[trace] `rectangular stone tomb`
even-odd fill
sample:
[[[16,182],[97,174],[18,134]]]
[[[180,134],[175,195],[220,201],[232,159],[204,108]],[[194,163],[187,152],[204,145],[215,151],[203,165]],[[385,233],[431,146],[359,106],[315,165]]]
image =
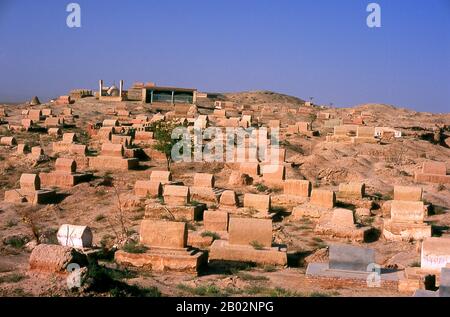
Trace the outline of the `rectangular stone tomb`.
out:
[[[283,266],[287,264],[287,258],[286,249],[278,246],[272,247],[272,221],[268,219],[240,218],[234,217],[229,220],[229,241],[221,240],[215,240],[210,249],[210,260],[246,262],[262,264],[280,265]]]
[[[215,240],[211,246],[209,256],[210,261],[240,262],[253,263],[264,265],[287,266],[287,256],[286,249],[277,246],[263,249],[256,249],[250,246],[234,245],[225,240]]]
[[[322,216],[314,231],[319,234],[330,235],[334,237],[346,238],[355,241],[365,241],[368,237],[373,228],[367,227],[358,227],[355,225],[353,211],[348,209],[337,208],[333,210],[330,216],[329,212]]]
[[[40,173],[41,185],[48,187],[54,187],[69,188],[74,186],[82,182],[89,181],[92,177],[92,173],[76,173],[76,167],[77,165],[75,160],[66,158],[57,158],[55,165],[56,171],[48,173]]]
[[[194,187],[214,187],[215,181],[214,175],[212,174],[200,173],[196,173],[194,176]]]
[[[415,181],[421,183],[427,183],[446,184],[450,184],[450,175],[447,175],[447,167],[445,162],[426,161],[423,164],[422,170],[415,173]]]
[[[147,270],[163,272],[173,271],[196,274],[207,264],[207,254],[203,253],[198,250],[187,247],[188,235],[187,225],[183,222],[176,222],[152,220],[143,220],[141,224],[140,233],[140,243],[148,248],[144,253],[136,254],[127,252],[120,250],[115,253],[115,260],[118,264],[126,266],[132,266]]]
[[[355,271],[331,269],[328,263],[310,263],[307,268],[306,273],[306,279],[312,283],[326,287],[332,287],[333,289],[344,288],[358,289],[377,288],[381,288],[391,290],[396,290],[399,286],[399,277],[398,272],[395,271],[381,270],[381,274],[379,275],[379,279],[375,277],[376,273],[367,271]]]
[[[177,249],[184,249],[187,245],[187,239],[188,235],[186,223],[182,222],[175,222],[152,220],[142,220],[140,228],[140,244],[150,247],[164,248]]]
[[[56,197],[56,193],[55,190],[49,189],[41,189],[41,182],[38,174],[22,174],[20,180],[20,189],[9,190],[5,192],[5,201],[8,202],[15,203],[26,202],[34,205],[39,204],[46,204],[54,202]]]

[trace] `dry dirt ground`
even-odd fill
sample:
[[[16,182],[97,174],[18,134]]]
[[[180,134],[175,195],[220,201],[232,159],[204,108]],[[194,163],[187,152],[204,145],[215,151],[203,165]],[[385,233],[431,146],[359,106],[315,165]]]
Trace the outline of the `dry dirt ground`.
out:
[[[52,154],[51,143],[55,139],[44,133],[14,133],[19,142],[42,146],[49,157],[48,161],[37,164],[26,158],[16,155],[15,150],[0,145],[0,296],[83,296],[87,294],[67,292],[64,277],[52,275],[44,276],[29,273],[27,269],[30,252],[25,244],[38,236],[40,242],[56,243],[55,233],[59,226],[66,223],[90,226],[94,232],[94,245],[112,248],[121,229],[119,218],[123,212],[125,219],[125,228],[132,237],[136,237],[140,222],[144,215],[145,202],[134,200],[133,187],[136,180],[148,179],[152,170],[165,170],[165,161],[142,161],[140,170],[124,172],[95,172],[95,177],[91,182],[81,184],[69,190],[60,191],[62,200],[52,205],[31,207],[26,205],[4,203],[3,197],[5,190],[18,188],[21,173],[34,173],[53,170],[55,158]],[[283,140],[291,166],[287,170],[287,178],[307,178],[317,187],[337,190],[339,183],[354,180],[365,182],[368,194],[380,208],[375,216],[365,220],[378,229],[382,223],[382,206],[385,201],[391,199],[394,185],[415,185],[413,178],[414,171],[420,168],[422,162],[429,159],[450,163],[450,150],[447,144],[433,144],[428,138],[436,124],[450,125],[450,114],[420,113],[385,105],[362,105],[355,108],[325,110],[343,119],[354,110],[370,111],[374,115],[367,125],[399,128],[405,135],[399,140],[377,144],[363,144],[325,143],[327,131],[319,119],[312,126],[322,134],[318,137],[308,137],[297,135],[284,135]],[[326,260],[326,254],[323,250],[329,242],[347,240],[314,235],[314,222],[306,219],[295,221],[288,216],[293,206],[274,206],[286,211],[274,224],[274,241],[287,244],[289,255],[289,268],[239,266],[230,268],[212,267],[199,277],[176,274],[147,273],[124,270],[106,259],[101,264],[115,272],[113,277],[124,283],[149,290],[146,294],[170,296],[403,296],[395,290],[365,289],[326,289],[305,280],[306,263],[311,255],[316,260]],[[389,242],[380,237],[377,241],[363,244],[377,250],[377,262],[384,266],[401,268],[418,265],[420,254],[417,242]],[[87,137],[84,131],[87,125],[107,118],[106,109],[114,107],[114,103],[99,102],[93,98],[84,98],[71,106],[76,117],[77,128],[67,129],[63,132],[73,131],[83,135],[82,140],[92,151],[99,150],[99,144]],[[448,235],[450,224],[450,186],[423,184],[425,202],[433,205],[435,213],[426,220],[434,225],[434,235]],[[187,164],[181,163],[172,166],[173,178],[191,186],[195,172],[215,173],[218,187],[229,188],[228,181],[232,166],[218,163]],[[224,94],[223,98],[245,106],[259,104],[276,109],[282,106],[297,108],[304,104],[300,99],[268,92]],[[26,105],[7,105],[9,124],[20,124],[21,114]],[[298,115],[276,112],[273,116],[280,119],[283,125],[310,118],[306,115]],[[234,188],[239,194],[262,191],[276,195],[280,194],[279,190],[254,186]],[[132,102],[126,102],[133,115],[151,113],[150,106]],[[121,295],[118,290],[108,290],[88,295],[101,296]],[[43,105],[39,108],[51,107],[58,114],[63,106]],[[0,136],[11,135],[5,126],[0,126]],[[201,227],[201,223],[191,223],[189,227],[192,231]],[[208,109],[200,108],[200,112],[211,113]],[[207,105],[213,101],[202,101]]]

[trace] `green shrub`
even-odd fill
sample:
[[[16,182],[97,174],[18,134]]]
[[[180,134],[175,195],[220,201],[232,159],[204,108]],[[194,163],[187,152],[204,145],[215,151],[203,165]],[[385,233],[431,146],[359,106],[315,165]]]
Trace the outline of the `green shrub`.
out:
[[[257,241],[253,241],[249,244],[256,250],[260,250],[264,249],[264,246],[260,243]]]
[[[145,253],[148,249],[147,247],[139,244],[135,242],[128,242],[128,243],[124,245],[123,250],[128,253],[139,254]]]
[[[16,283],[26,278],[26,276],[21,274],[14,273],[5,276],[1,276],[0,279],[0,284],[5,283]]]
[[[268,187],[263,184],[259,183],[258,182],[255,186],[257,191],[260,192],[264,192],[268,190]]]
[[[101,214],[100,214],[96,216],[95,219],[96,222],[99,222],[105,219],[106,217],[105,215]]]
[[[204,237],[211,237],[214,239],[212,240],[216,240],[220,239],[220,237],[217,233],[209,231],[205,231],[201,233],[201,236]]]

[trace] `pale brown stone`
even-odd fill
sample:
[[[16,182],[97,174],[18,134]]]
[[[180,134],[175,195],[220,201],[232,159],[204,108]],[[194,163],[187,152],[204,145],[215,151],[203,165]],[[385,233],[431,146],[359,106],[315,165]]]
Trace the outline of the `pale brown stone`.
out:
[[[158,181],[162,183],[160,184],[166,184],[171,182],[172,180],[172,176],[170,172],[168,171],[152,171],[150,178],[150,180],[154,181]]]
[[[58,171],[68,173],[75,173],[77,168],[77,165],[75,160],[66,158],[58,158],[55,163],[55,167],[56,171]]]
[[[28,145],[26,144],[18,144],[17,149],[17,153],[20,154],[26,154],[30,152],[30,149]]]
[[[270,195],[266,195],[254,194],[246,193],[244,196],[244,207],[247,208],[252,208],[258,211],[263,212],[269,212],[271,207],[271,199]]]
[[[124,155],[124,149],[122,145],[120,144],[105,143],[102,145],[101,154],[104,156],[119,157],[123,157]]]
[[[74,133],[64,133],[63,135],[62,142],[65,143],[73,143],[77,141],[77,135]]]
[[[284,183],[284,194],[287,195],[297,196],[304,197],[309,197],[311,192],[311,182],[307,180],[286,180]]]
[[[163,190],[164,202],[169,205],[185,205],[190,203],[190,194],[189,187],[185,186],[171,185],[165,185]]]
[[[263,179],[265,182],[272,183],[277,183],[281,184],[283,180],[284,182],[285,176],[285,167],[282,165],[264,165],[263,168]]]
[[[102,126],[103,127],[114,127],[119,126],[119,124],[118,120],[114,119],[107,119],[103,121]]]
[[[215,179],[213,174],[200,173],[196,173],[194,176],[194,186],[197,187],[214,187]]]
[[[399,201],[420,201],[422,200],[423,190],[421,187],[403,186],[394,186],[394,200]]]
[[[332,191],[327,190],[313,189],[311,195],[310,203],[316,206],[322,207],[325,208],[333,208],[335,204],[336,200],[336,196],[334,192]]]
[[[394,200],[391,204],[391,220],[395,222],[413,222],[422,223],[424,219],[425,215],[424,203],[421,201],[398,201]]]
[[[137,180],[135,184],[135,195],[139,197],[146,197],[148,196],[153,197],[157,197],[161,196],[162,192],[162,186],[160,182],[159,181],[155,181],[149,180],[150,181]]]
[[[450,264],[450,238],[436,237],[431,237],[426,239],[422,242],[421,255],[421,268],[426,270],[439,271]]]
[[[247,246],[257,244],[261,245],[263,247],[270,248],[272,245],[272,220],[268,219],[242,218],[232,217],[229,221],[229,243],[232,245],[243,245]]]
[[[17,145],[17,141],[16,141],[15,137],[2,137],[0,140],[0,144],[4,145],[11,146]]]
[[[258,163],[240,163],[239,173],[246,174],[253,177],[254,176],[259,176],[260,174],[260,167]]]
[[[447,165],[443,162],[426,161],[423,163],[422,172],[422,173],[427,174],[446,175],[447,170],[446,166]]]
[[[188,234],[187,227],[186,223],[182,222],[175,222],[152,220],[142,220],[140,228],[140,241],[143,245],[154,248],[181,249],[187,247],[187,240]]]
[[[41,186],[39,175],[35,174],[22,174],[20,180],[20,189],[29,191],[33,191],[40,190],[40,186]]]
[[[236,193],[232,190],[227,190],[223,192],[220,197],[220,205],[223,206],[231,207],[235,207],[238,205],[238,201]]]
[[[67,273],[68,265],[72,263],[82,266],[87,263],[86,256],[78,252],[73,248],[65,246],[55,245],[40,244],[35,247],[32,252],[29,259],[29,266],[30,270],[34,270],[43,272],[56,273]]]
[[[204,226],[205,230],[212,231],[227,231],[228,229],[229,217],[229,213],[225,211],[222,211],[209,210],[205,211],[203,216]]]
[[[365,185],[364,183],[356,182],[352,182],[348,183],[341,183],[339,186],[339,191],[338,193],[339,197],[344,198],[353,198],[360,199],[364,197],[365,193]]]

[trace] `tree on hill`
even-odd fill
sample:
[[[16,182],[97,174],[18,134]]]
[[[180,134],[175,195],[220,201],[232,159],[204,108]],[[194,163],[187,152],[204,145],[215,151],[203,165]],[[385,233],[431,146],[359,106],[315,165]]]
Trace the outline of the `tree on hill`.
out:
[[[317,115],[315,113],[310,113],[309,115],[310,125],[311,131],[313,128],[313,124],[317,119]]]
[[[156,121],[151,126],[151,130],[154,134],[154,138],[156,142],[153,146],[154,149],[164,154],[166,158],[167,165],[167,169],[170,171],[171,164],[173,160],[171,155],[173,146],[180,140],[176,138],[173,140],[172,135],[174,129],[184,126],[174,121]]]

